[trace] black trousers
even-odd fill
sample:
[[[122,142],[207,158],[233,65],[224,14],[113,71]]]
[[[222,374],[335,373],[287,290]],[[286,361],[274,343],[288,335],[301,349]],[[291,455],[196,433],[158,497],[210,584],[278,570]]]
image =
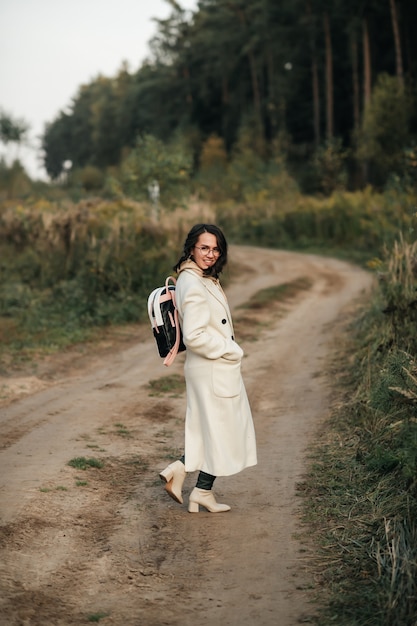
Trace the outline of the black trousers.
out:
[[[205,490],[211,490],[215,479],[216,477],[212,475],[202,471],[200,471],[198,477],[196,485],[196,487]],[[185,463],[185,456],[183,455],[180,459],[180,460],[184,465]]]

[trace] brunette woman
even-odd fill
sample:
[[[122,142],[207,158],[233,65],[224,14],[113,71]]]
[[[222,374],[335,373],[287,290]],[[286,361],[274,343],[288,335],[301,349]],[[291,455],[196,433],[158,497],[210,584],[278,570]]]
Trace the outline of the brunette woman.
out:
[[[185,425],[185,453],[183,457],[171,464],[159,474],[167,492],[176,502],[183,503],[182,488],[187,472],[199,471],[197,483],[190,495],[188,510],[192,513],[199,512],[199,504],[211,512],[222,512],[230,510],[229,505],[217,503],[212,490],[215,477],[233,475],[257,463],[255,435],[251,411],[241,373],[242,349],[235,340],[232,319],[227,299],[219,281],[219,276],[227,263],[228,247],[223,233],[217,226],[209,224],[197,224],[190,231],[184,244],[183,253],[174,268],[178,273],[176,299],[186,352],[185,371],[187,403]]]

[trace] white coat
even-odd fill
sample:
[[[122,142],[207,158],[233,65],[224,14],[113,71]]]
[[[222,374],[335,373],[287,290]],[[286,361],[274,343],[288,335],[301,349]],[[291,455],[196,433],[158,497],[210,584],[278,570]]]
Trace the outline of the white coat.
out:
[[[218,281],[201,275],[201,270],[191,261],[183,263],[177,280],[176,299],[184,341],[187,349],[184,369],[187,393],[187,404],[185,424],[185,467],[188,472],[200,470],[215,476],[226,476],[234,474],[257,463],[255,435],[251,411],[241,374],[242,348],[235,342],[232,320],[226,297]]]

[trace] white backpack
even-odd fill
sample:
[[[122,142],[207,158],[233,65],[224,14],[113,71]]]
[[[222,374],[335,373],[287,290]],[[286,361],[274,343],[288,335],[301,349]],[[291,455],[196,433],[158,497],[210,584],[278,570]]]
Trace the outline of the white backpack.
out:
[[[175,298],[176,281],[174,277],[168,276],[165,282],[165,286],[154,289],[148,297],[148,314],[158,349],[160,357],[164,358],[163,364],[168,366],[173,363],[177,353],[185,350],[186,348],[183,342],[182,333],[179,322]]]

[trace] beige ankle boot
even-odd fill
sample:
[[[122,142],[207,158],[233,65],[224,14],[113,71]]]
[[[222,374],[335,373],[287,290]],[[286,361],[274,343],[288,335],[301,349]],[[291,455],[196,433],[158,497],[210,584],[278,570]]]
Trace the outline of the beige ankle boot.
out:
[[[213,513],[220,512],[224,512],[229,511],[231,507],[225,504],[220,504],[216,501],[212,491],[202,489],[195,487],[191,493],[189,498],[189,502],[188,511],[191,513],[199,513],[199,505],[205,507],[208,511]]]
[[[172,498],[177,502],[183,504],[182,491],[182,487],[185,479],[186,473],[184,464],[178,460],[168,466],[159,474],[160,478],[166,483],[165,489],[170,496]]]

